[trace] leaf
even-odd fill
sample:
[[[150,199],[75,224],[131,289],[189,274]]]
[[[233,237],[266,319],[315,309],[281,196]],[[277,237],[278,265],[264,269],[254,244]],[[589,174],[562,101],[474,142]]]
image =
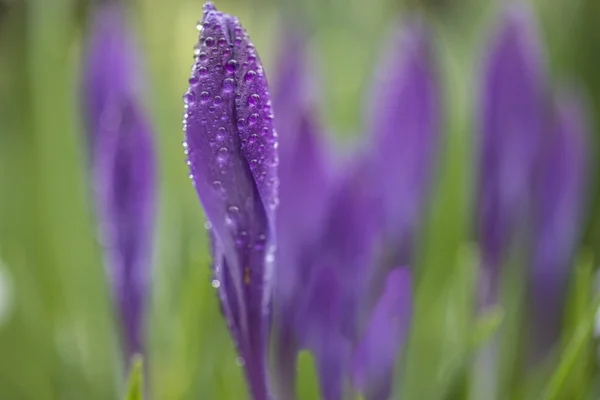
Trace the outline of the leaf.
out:
[[[128,382],[127,388],[127,392],[125,400],[143,400],[143,361],[141,356],[134,356],[132,363],[131,370]]]
[[[472,350],[478,349],[489,342],[498,330],[504,318],[505,314],[504,309],[500,306],[494,307],[477,320],[474,327],[474,331],[470,341]]]
[[[315,399],[320,398],[320,389],[313,355],[306,351],[301,351],[298,356],[297,367],[297,399]]]
[[[564,398],[563,393],[569,386],[573,379],[582,375],[581,370],[582,362],[585,363],[586,349],[591,341],[597,313],[600,306],[600,298],[592,302],[589,300],[590,294],[590,286],[593,262],[582,262],[581,266],[577,269],[571,306],[572,320],[569,326],[571,334],[569,339],[565,346],[560,358],[560,362],[542,392],[542,399],[549,400]],[[578,382],[578,386],[582,386],[582,382]]]

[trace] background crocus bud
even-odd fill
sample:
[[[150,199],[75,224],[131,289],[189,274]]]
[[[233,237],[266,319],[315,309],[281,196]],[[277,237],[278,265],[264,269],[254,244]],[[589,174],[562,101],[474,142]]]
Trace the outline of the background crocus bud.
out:
[[[189,87],[183,98],[186,110],[184,116],[185,146],[191,177],[212,229],[216,280],[220,283],[219,294],[223,309],[244,364],[250,390],[254,399],[261,400],[269,397],[267,366],[267,344],[272,272],[275,244],[275,213],[278,203],[277,149],[278,145],[267,82],[261,62],[246,32],[236,18],[218,11],[212,3],[205,3],[203,20],[198,23],[201,31],[195,54],[196,58],[189,81]]]
[[[95,9],[87,49],[83,84],[85,105],[84,113],[87,127],[101,239],[106,248],[106,267],[122,328],[123,344],[127,362],[133,354],[144,351],[143,335],[144,315],[150,271],[152,234],[155,202],[155,157],[151,125],[143,107],[140,95],[135,85],[136,77],[140,75],[136,50],[126,27],[124,12],[118,4],[108,4]]]
[[[543,75],[538,47],[530,30],[531,24],[528,14],[519,8],[513,8],[505,15],[491,46],[491,51],[484,67],[482,97],[478,190],[478,217],[477,228],[484,267],[484,276],[482,300],[486,305],[497,300],[500,266],[506,262],[512,239],[519,232],[527,232],[531,225],[530,209],[532,203],[531,189],[542,143],[546,111],[544,96]]]
[[[410,262],[410,255],[429,191],[432,186],[442,116],[439,101],[441,95],[436,74],[430,33],[424,20],[406,20],[395,35],[391,45],[387,47],[382,65],[376,74],[367,131],[372,135],[374,142],[373,162],[375,166],[375,173],[382,199],[382,220],[384,224],[386,247],[392,266]]]
[[[588,175],[588,146],[589,129],[584,113],[584,108],[581,100],[571,95],[557,97],[545,134],[545,144],[538,169],[534,195],[536,207],[531,269],[531,321],[531,357],[538,360],[546,356],[557,342],[560,336],[570,272],[574,259],[576,245],[582,233],[582,213],[584,209],[585,182]]]

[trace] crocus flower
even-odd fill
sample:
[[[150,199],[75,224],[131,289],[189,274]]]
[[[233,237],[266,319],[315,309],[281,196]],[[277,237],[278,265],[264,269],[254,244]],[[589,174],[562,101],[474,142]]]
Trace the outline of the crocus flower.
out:
[[[140,94],[135,84],[140,71],[136,63],[137,55],[125,22],[123,11],[118,4],[106,4],[95,10],[88,44],[83,86],[84,90],[84,112],[87,129],[101,238],[106,247],[106,267],[121,324],[124,350],[127,363],[133,354],[144,351],[143,334],[143,318],[150,268],[151,245],[155,197],[155,158],[151,126],[142,104]]]
[[[387,46],[383,62],[377,71],[368,118],[368,130],[374,144],[373,161],[377,170],[378,188],[381,192],[381,215],[384,225],[387,257],[392,266],[411,262],[411,253],[432,184],[437,150],[440,137],[441,109],[439,102],[440,90],[434,65],[432,39],[423,21],[418,19],[406,19],[401,29],[395,32],[391,44]]]
[[[529,31],[531,26],[525,15],[514,8],[507,16],[495,38],[485,69],[482,99],[480,169],[478,189],[479,212],[478,229],[486,278],[484,293],[484,303],[494,303],[497,299],[500,266],[507,261],[506,256],[511,245],[510,240],[516,233],[527,229],[530,209],[532,201],[530,190],[534,177],[535,169],[543,139],[545,115],[545,95],[544,78],[537,44]]]
[[[328,400],[343,399],[348,386],[364,394],[366,399],[386,399],[389,395],[394,365],[410,323],[412,309],[411,274],[408,268],[381,268],[377,265],[382,239],[389,237],[381,205],[384,197],[392,204],[391,187],[382,188],[382,179],[377,178],[386,168],[404,168],[403,161],[409,162],[407,168],[427,180],[430,174],[424,171],[415,171],[419,156],[429,156],[434,145],[414,146],[406,150],[410,157],[397,158],[382,147],[400,145],[401,136],[415,144],[422,135],[426,143],[435,139],[437,108],[429,105],[433,97],[431,69],[427,65],[429,52],[424,26],[415,31],[410,23],[405,33],[411,38],[400,63],[394,57],[380,79],[386,90],[378,90],[373,102],[382,106],[376,113],[386,131],[373,130],[377,145],[365,144],[336,166],[336,157],[323,139],[316,113],[316,99],[296,90],[307,87],[306,50],[295,41],[282,52],[281,71],[274,104],[277,114],[276,123],[282,133],[280,208],[278,218],[278,241],[275,307],[280,311],[277,329],[282,331],[282,343],[278,343],[278,371],[285,383],[280,395],[286,399],[294,399],[293,378],[297,350],[307,349],[314,353],[321,384],[322,398]],[[425,190],[412,174],[400,174],[389,172],[410,193],[394,193],[411,197],[409,203],[421,199]],[[410,106],[413,95],[421,95],[420,88],[425,89],[425,109],[415,121],[408,114],[395,120],[399,109]],[[405,239],[396,234],[393,242],[398,248]],[[408,224],[408,219],[396,218],[397,224]],[[413,227],[403,226],[402,232],[408,232]],[[381,285],[376,284],[379,276],[384,277]],[[394,207],[402,207],[405,203],[400,201]]]
[[[546,141],[537,174],[534,195],[536,206],[531,271],[531,355],[535,360],[545,355],[552,349],[560,334],[569,273],[577,243],[580,237],[588,164],[586,145],[589,129],[586,122],[582,101],[574,95],[561,93],[555,97],[549,124]]]
[[[506,14],[494,42],[484,75],[479,188],[479,231],[484,271],[482,303],[486,305],[497,301],[500,270],[517,238],[526,245],[525,261],[528,266],[531,312],[529,324],[532,359],[538,359],[548,354],[559,335],[565,288],[580,226],[580,212],[582,205],[586,160],[584,150],[585,123],[576,104],[552,93],[545,79],[539,45],[531,30],[532,24],[529,13],[516,7]]]
[[[201,30],[195,52],[196,58],[189,81],[189,87],[184,96],[186,111],[184,117],[185,147],[192,180],[212,228],[214,269],[222,309],[244,365],[250,391],[254,399],[260,400],[270,398],[267,369],[267,342],[269,330],[272,270],[275,246],[275,212],[278,202],[277,149],[278,145],[267,82],[261,62],[249,37],[237,18],[218,11],[211,2],[204,4],[204,15],[198,26]]]

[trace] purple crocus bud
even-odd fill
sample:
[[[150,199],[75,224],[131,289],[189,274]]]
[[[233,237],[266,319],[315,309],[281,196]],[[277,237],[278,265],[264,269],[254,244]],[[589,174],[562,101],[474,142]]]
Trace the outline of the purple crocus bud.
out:
[[[372,312],[365,331],[354,352],[352,365],[353,369],[352,378],[353,386],[369,400],[384,400],[389,398],[396,359],[408,333],[412,312],[412,293],[411,274],[409,268],[396,268],[388,274],[384,290]]]
[[[250,391],[254,399],[260,400],[270,398],[267,369],[267,341],[269,329],[272,272],[275,244],[275,212],[278,202],[277,149],[278,145],[267,82],[261,62],[246,32],[236,18],[218,11],[212,3],[205,3],[203,20],[198,23],[201,31],[195,53],[196,59],[184,98],[186,110],[184,117],[185,145],[191,177],[212,229],[216,281],[223,310],[244,365]]]
[[[373,272],[372,263],[380,229],[379,223],[372,216],[378,200],[370,191],[369,170],[364,164],[352,164],[339,174],[337,183],[333,186],[320,232],[315,237],[311,246],[304,252],[297,279],[304,284],[295,287],[294,330],[301,347],[309,349],[315,354],[323,397],[327,400],[341,399],[350,377],[350,361],[352,345],[358,340],[362,313],[366,307],[367,295],[371,285]]]
[[[586,185],[588,155],[586,148],[589,129],[583,114],[582,104],[573,97],[559,97],[555,107],[554,118],[548,129],[542,155],[534,194],[536,203],[535,212],[534,244],[531,277],[531,342],[533,359],[538,360],[547,355],[560,337],[564,305],[568,280],[576,245],[581,233],[582,212]]]
[[[369,120],[369,131],[375,137],[374,161],[380,180],[379,184],[382,192],[382,218],[384,222],[388,252],[391,248],[392,265],[409,262],[413,241],[432,181],[441,119],[439,100],[440,92],[433,61],[431,38],[423,20],[407,21],[395,37],[380,70],[377,72],[373,98]]]
[[[478,188],[478,229],[484,267],[484,276],[482,300],[485,305],[496,301],[500,266],[507,261],[506,257],[511,245],[510,239],[518,232],[526,232],[530,225],[531,187],[544,133],[545,111],[543,71],[539,62],[540,58],[539,49],[530,28],[529,15],[519,8],[513,8],[506,14],[491,46],[491,51],[484,68],[484,80],[482,98],[482,110]]]
[[[85,106],[84,112],[88,132],[101,240],[106,246],[106,266],[121,323],[124,349],[127,362],[133,354],[143,352],[143,317],[147,294],[151,256],[151,244],[155,205],[155,157],[151,125],[142,105],[140,94],[134,84],[134,77],[141,73],[134,63],[137,58],[136,52],[126,27],[123,11],[119,5],[109,4],[95,10],[87,51],[83,86]]]

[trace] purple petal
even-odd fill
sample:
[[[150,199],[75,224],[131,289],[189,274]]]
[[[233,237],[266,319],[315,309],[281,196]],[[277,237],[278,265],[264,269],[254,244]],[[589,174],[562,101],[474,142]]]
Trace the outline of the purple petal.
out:
[[[548,354],[559,338],[563,314],[566,288],[577,242],[581,233],[582,211],[587,173],[587,136],[589,131],[580,102],[564,97],[557,101],[554,125],[549,132],[542,159],[536,194],[536,209],[535,242],[532,275],[532,350],[534,358],[538,359]]]
[[[408,21],[395,36],[394,40],[380,71],[378,71],[371,111],[369,129],[375,138],[376,146],[374,155],[383,196],[383,215],[388,243],[391,248],[400,250],[400,254],[393,254],[394,258],[401,257],[402,262],[407,262],[414,237],[431,183],[441,119],[439,100],[441,95],[432,58],[431,39],[425,25],[420,21]]]
[[[106,246],[107,268],[123,331],[124,351],[128,362],[131,355],[143,351],[143,317],[149,280],[151,244],[155,201],[155,160],[153,140],[149,120],[142,109],[140,97],[133,85],[133,76],[140,72],[133,63],[137,56],[130,42],[121,9],[117,6],[110,5],[96,10],[87,54],[84,84],[85,112],[90,142],[93,174],[102,241]]]
[[[294,132],[288,132],[296,137],[293,152],[286,153],[288,157],[282,159],[280,169],[281,184],[280,189],[280,204],[277,221],[278,243],[278,249],[276,257],[277,273],[277,297],[279,301],[286,302],[298,287],[299,282],[297,274],[305,252],[315,243],[315,237],[321,233],[325,216],[326,208],[330,193],[331,170],[326,159],[326,149],[319,135],[320,131],[311,117],[307,114],[300,116]]]
[[[372,264],[376,255],[377,245],[380,241],[382,227],[379,220],[372,217],[381,204],[373,188],[372,173],[366,157],[354,156],[346,166],[338,184],[334,190],[329,202],[328,213],[323,231],[320,237],[320,246],[314,250],[321,261],[336,267],[340,276],[342,289],[343,314],[342,331],[350,339],[355,340],[362,311],[365,309],[368,293],[378,271]]]
[[[491,46],[491,52],[484,69],[484,82],[482,98],[479,191],[479,207],[478,234],[481,240],[483,262],[487,269],[489,287],[483,302],[494,301],[497,289],[498,271],[510,244],[508,239],[527,222],[528,208],[531,202],[530,189],[541,145],[545,116],[543,72],[539,64],[540,56],[535,38],[529,30],[530,25],[529,15],[519,8],[513,8],[504,18]]]
[[[277,143],[266,78],[260,61],[248,36],[236,18],[216,10],[212,3],[206,3],[201,32],[189,88],[184,97],[186,112],[184,116],[185,143],[192,180],[214,233],[215,265],[221,266],[216,278],[223,280],[219,292],[223,307],[240,354],[245,362],[245,370],[253,398],[260,400],[269,397],[266,355],[271,293],[271,277],[275,242],[274,229],[274,212],[278,203],[277,190]]]
[[[297,316],[297,333],[302,341],[302,346],[309,349],[314,353],[321,387],[322,397],[326,400],[342,400],[346,378],[349,372],[348,368],[351,346],[350,340],[341,333],[342,320],[344,311],[343,296],[343,282],[338,269],[325,264],[320,264],[315,270],[315,278],[305,290],[306,295],[304,305]]]
[[[276,357],[280,398],[294,398],[294,390],[298,344],[294,325],[298,312],[298,297],[303,298],[303,285],[299,278],[300,271],[308,266],[306,254],[311,249],[320,233],[329,194],[330,169],[326,157],[326,149],[321,136],[322,131],[315,116],[316,103],[312,93],[312,75],[308,73],[307,58],[304,38],[288,30],[283,39],[275,82],[273,105],[277,115],[276,124],[278,132],[282,132],[279,149],[281,160],[279,171],[281,183],[279,190],[280,202],[277,219],[276,281],[274,299],[277,312],[277,346]]]
[[[389,398],[395,363],[400,350],[407,335],[412,314],[412,291],[411,274],[409,268],[396,268],[389,273],[383,293],[373,311],[366,329],[355,351],[353,358],[353,373],[352,378],[354,386],[369,399],[379,399],[384,400]]]

